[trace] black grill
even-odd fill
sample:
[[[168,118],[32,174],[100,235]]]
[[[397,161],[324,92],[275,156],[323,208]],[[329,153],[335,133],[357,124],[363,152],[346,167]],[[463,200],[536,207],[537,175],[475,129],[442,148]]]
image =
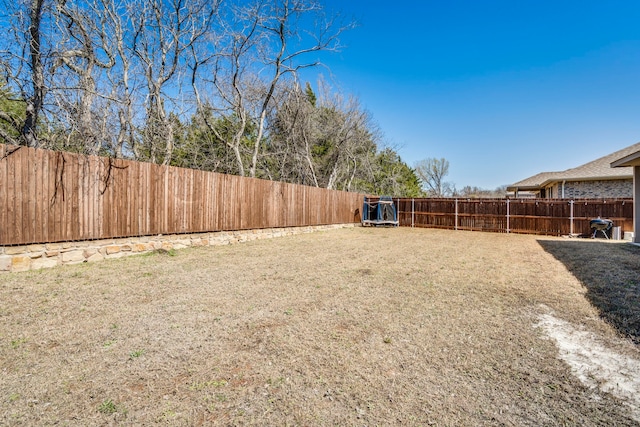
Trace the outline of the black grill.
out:
[[[595,238],[598,231],[599,231],[608,239],[607,231],[611,229],[613,225],[613,221],[608,219],[602,219],[598,217],[598,218],[590,220],[590,227],[593,232],[592,238]]]

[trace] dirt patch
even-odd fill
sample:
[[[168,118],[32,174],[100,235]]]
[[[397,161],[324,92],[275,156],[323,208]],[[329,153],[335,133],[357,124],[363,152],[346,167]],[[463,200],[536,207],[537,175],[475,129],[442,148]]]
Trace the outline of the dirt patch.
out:
[[[543,328],[547,335],[555,341],[559,349],[560,356],[571,368],[573,373],[586,385],[610,394],[625,402],[631,408],[634,418],[640,423],[640,360],[628,354],[618,353],[595,334],[556,317],[551,313],[545,305],[540,308],[546,312],[540,315],[539,327]],[[615,346],[621,346],[620,341]],[[632,350],[626,353],[634,353]]]
[[[13,425],[55,424],[80,425],[120,424],[221,425],[635,425],[633,402],[580,381],[543,328],[536,328],[541,303],[550,308],[555,317],[599,336],[616,352],[638,359],[637,347],[620,338],[620,334],[600,317],[599,309],[590,303],[583,283],[531,236],[429,230],[356,228],[252,242],[236,246],[185,249],[168,255],[155,254],[36,272],[4,274],[0,279],[0,424]],[[611,252],[622,246],[609,244]]]
[[[585,287],[588,300],[596,307],[603,318],[623,335],[633,340],[636,344],[640,344],[640,269],[639,254],[640,248],[634,245],[617,243],[600,239],[592,240],[582,240],[564,239],[562,240],[544,240],[540,241],[541,246],[566,266],[569,270],[581,283]]]

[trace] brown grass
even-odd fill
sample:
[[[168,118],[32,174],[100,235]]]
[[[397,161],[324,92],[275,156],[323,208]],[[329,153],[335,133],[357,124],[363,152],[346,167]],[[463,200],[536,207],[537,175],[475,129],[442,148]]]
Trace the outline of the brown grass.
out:
[[[637,354],[638,349],[622,338],[616,318],[638,311],[640,249],[629,245],[496,234],[429,230],[356,228],[274,239],[224,247],[186,249],[172,254],[157,254],[35,272],[0,275],[0,425],[141,425],[145,424],[192,425],[636,425],[627,406],[606,393],[582,385],[559,358],[556,346],[535,325],[541,310],[552,310],[557,317],[594,332],[617,350]],[[610,305],[593,302],[593,283],[608,283],[624,276],[626,296],[610,302],[625,305],[615,317]],[[626,260],[587,277],[575,267],[601,254]]]

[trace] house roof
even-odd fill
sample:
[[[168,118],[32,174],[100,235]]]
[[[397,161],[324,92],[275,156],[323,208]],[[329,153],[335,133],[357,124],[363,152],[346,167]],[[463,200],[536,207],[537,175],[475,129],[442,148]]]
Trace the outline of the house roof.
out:
[[[640,166],[640,151],[637,151],[611,163],[611,167],[614,168],[627,167]]]
[[[518,182],[512,185],[507,187],[508,192],[517,189],[520,191],[535,190],[540,188],[541,184],[548,181],[561,172],[542,172],[526,179]]]
[[[612,163],[620,159],[625,159],[635,153],[640,151],[640,142],[577,167],[558,172],[543,172],[515,183],[507,187],[507,191],[534,190],[539,189],[551,183],[565,181],[580,181],[599,180],[622,179],[631,179],[633,176],[633,171],[631,167],[612,167]]]

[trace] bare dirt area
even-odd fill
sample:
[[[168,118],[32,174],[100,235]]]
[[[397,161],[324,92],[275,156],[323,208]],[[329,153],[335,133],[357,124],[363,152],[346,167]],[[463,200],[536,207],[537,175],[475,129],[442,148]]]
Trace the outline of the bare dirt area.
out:
[[[640,248],[631,245],[514,235],[401,228],[354,228],[250,242],[232,246],[199,248],[33,272],[0,274],[0,424],[7,425],[319,425],[433,425],[444,426],[639,425],[639,367],[640,355],[632,317],[640,311]],[[597,273],[581,268],[602,255],[618,260]],[[607,296],[602,287],[611,286],[617,296]]]

